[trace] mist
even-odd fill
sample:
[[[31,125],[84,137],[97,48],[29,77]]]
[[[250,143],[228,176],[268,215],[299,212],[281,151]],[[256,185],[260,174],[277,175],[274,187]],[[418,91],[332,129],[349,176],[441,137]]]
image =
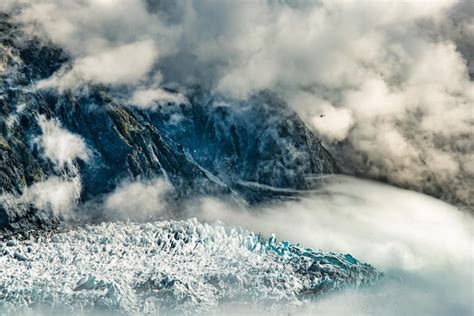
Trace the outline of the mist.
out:
[[[149,181],[129,181],[122,183],[111,193],[106,197],[103,206],[104,210],[104,216],[114,220],[129,220],[144,221],[148,219],[154,219],[158,218],[169,217],[168,206],[165,198],[166,194],[170,192],[170,188],[164,180],[160,179],[156,179]]]
[[[381,183],[344,176],[334,176],[327,179],[322,188],[298,201],[294,201],[275,206],[256,209],[247,209],[233,206],[226,202],[213,199],[203,199],[198,206],[192,208],[189,215],[212,222],[216,220],[260,232],[267,237],[274,233],[280,239],[298,242],[305,246],[341,253],[350,253],[362,261],[369,262],[386,274],[384,280],[374,287],[363,290],[349,290],[323,298],[296,312],[304,314],[397,315],[404,314],[427,315],[469,315],[474,307],[474,273],[472,269],[474,262],[473,242],[474,238],[474,222],[471,216],[450,205],[426,195],[389,186]]]
[[[123,184],[107,197],[105,205],[109,219],[142,221],[148,218],[177,219],[196,218],[201,221],[212,223],[223,223],[232,227],[240,227],[259,233],[265,238],[275,235],[277,239],[336,253],[347,253],[364,262],[368,262],[384,273],[384,277],[374,285],[366,288],[345,290],[317,298],[300,306],[281,307],[279,314],[322,315],[397,315],[404,314],[427,315],[470,315],[474,307],[474,270],[474,252],[472,247],[474,239],[474,218],[456,207],[424,194],[397,188],[383,183],[346,176],[327,176],[317,190],[304,192],[295,200],[268,205],[251,207],[233,200],[209,197],[194,199],[184,204],[180,213],[169,212],[170,206],[165,198],[168,188],[162,180],[132,182]],[[263,305],[239,305],[223,303],[208,313],[212,315],[224,313],[237,315],[243,313],[270,315],[276,311]]]
[[[79,160],[86,162],[92,161],[92,154],[82,137],[71,132],[61,126],[61,123],[54,119],[49,119],[43,115],[38,115],[38,125],[42,133],[32,139],[32,145],[40,151],[42,157],[51,164],[57,175],[44,176],[46,175],[38,175],[38,181],[29,186],[26,186],[24,192],[20,195],[5,193],[0,194],[0,202],[12,213],[25,211],[28,205],[34,206],[38,211],[45,214],[50,213],[69,220],[75,217],[74,208],[75,210],[80,200],[82,185],[80,175],[76,163]],[[22,109],[10,117],[11,124],[19,124],[17,117],[14,116],[25,109]]]

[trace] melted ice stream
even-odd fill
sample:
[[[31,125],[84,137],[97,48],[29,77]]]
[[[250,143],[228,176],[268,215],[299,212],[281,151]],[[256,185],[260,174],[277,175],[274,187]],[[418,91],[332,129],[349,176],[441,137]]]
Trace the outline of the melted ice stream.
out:
[[[277,242],[274,236],[266,239],[247,230],[228,227],[221,224],[203,224],[194,219],[184,221],[164,221],[144,224],[130,223],[106,223],[75,228],[66,232],[40,234],[27,240],[9,240],[3,242],[0,259],[0,309],[12,312],[34,308],[82,310],[96,310],[149,313],[172,311],[180,313],[206,311],[224,302],[232,302],[265,304],[271,309],[280,304],[295,306],[322,293],[344,287],[357,287],[371,283],[381,275],[370,265],[361,263],[349,255],[340,255],[307,249],[284,242]]]

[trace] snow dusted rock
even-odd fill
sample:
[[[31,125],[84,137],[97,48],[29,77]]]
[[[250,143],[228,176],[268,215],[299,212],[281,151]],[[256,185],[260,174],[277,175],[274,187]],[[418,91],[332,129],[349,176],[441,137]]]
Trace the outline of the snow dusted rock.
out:
[[[27,257],[26,257],[22,254],[18,252],[15,252],[13,256],[13,257],[19,261],[26,261],[28,260]]]
[[[338,167],[335,160],[323,146],[320,140],[285,102],[272,93],[262,92],[245,102],[227,98],[199,89],[190,89],[186,94],[187,102],[179,99],[167,104],[157,104],[153,110],[142,109],[131,102],[122,91],[104,85],[92,84],[83,89],[61,92],[55,89],[41,88],[36,84],[69,63],[67,53],[52,44],[30,36],[6,15],[0,12],[0,74],[0,229],[18,232],[55,226],[68,215],[65,209],[73,209],[79,201],[86,202],[112,192],[123,181],[162,178],[179,199],[199,195],[236,195],[250,203],[279,199],[296,193],[285,189],[306,190],[313,186],[304,179],[308,176],[338,172]],[[69,198],[58,200],[46,193],[44,188],[62,189]],[[56,150],[59,142],[63,150]]]
[[[221,224],[203,224],[194,219],[184,221],[166,221],[143,224],[106,223],[78,228],[63,233],[40,234],[27,241],[16,241],[14,256],[8,255],[0,257],[0,309],[12,312],[42,306],[54,310],[88,311],[97,309],[129,313],[194,313],[209,310],[224,302],[265,303],[268,308],[276,308],[277,304],[298,305],[305,299],[313,298],[322,293],[345,287],[357,287],[371,284],[382,275],[372,266],[360,262],[349,255],[342,255],[303,248],[286,242],[277,242],[274,236],[267,239],[243,229],[227,227]],[[28,260],[19,260],[17,253],[27,253],[29,247]]]

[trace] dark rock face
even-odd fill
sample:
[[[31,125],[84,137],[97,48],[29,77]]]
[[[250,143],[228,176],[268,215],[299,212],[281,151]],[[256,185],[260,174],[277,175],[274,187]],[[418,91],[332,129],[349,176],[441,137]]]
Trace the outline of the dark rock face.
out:
[[[80,200],[84,202],[97,198],[113,190],[120,181],[129,178],[145,179],[163,176],[179,198],[202,194],[230,194],[238,196],[253,204],[280,196],[291,195],[291,190],[302,190],[310,187],[305,177],[312,174],[333,173],[338,170],[335,162],[321,144],[319,140],[285,104],[280,98],[268,92],[263,92],[244,102],[227,99],[204,91],[195,90],[188,93],[189,103],[158,105],[155,110],[141,110],[129,104],[112,89],[102,86],[90,86],[78,92],[60,92],[50,89],[35,89],[34,83],[51,75],[69,59],[60,49],[36,39],[28,38],[2,14],[0,23],[0,196],[19,196],[30,186],[55,175],[68,174],[68,170],[58,171],[33,140],[42,134],[38,121],[40,116],[56,120],[67,130],[81,136],[93,156],[88,162],[76,160],[73,165],[79,172],[82,185]],[[10,207],[4,200],[0,206],[0,229],[23,229],[34,226],[49,225],[57,220],[52,214],[44,214],[31,205]]]

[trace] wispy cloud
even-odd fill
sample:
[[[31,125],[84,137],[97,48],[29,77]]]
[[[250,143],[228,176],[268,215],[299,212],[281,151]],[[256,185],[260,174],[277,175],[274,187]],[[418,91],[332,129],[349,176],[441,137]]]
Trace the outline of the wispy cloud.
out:
[[[104,204],[105,216],[112,219],[127,220],[142,220],[162,218],[170,215],[165,197],[166,194],[171,190],[164,180],[158,179],[148,181],[140,181],[126,182],[119,185],[111,194],[106,197]]]
[[[372,264],[386,273],[384,282],[367,290],[347,291],[337,295],[326,297],[313,304],[308,304],[298,313],[311,315],[318,314],[373,314],[396,315],[405,313],[422,314],[468,314],[472,306],[472,285],[473,271],[472,242],[474,238],[472,217],[452,206],[434,198],[414,192],[400,189],[376,182],[347,177],[337,176],[328,179],[318,192],[310,194],[298,201],[292,201],[274,206],[250,209],[235,206],[224,201],[208,198],[192,204],[189,209],[189,215],[208,221],[222,220],[226,223],[260,232],[266,236],[274,233],[280,238],[312,247],[340,253],[349,253],[361,260]]]

